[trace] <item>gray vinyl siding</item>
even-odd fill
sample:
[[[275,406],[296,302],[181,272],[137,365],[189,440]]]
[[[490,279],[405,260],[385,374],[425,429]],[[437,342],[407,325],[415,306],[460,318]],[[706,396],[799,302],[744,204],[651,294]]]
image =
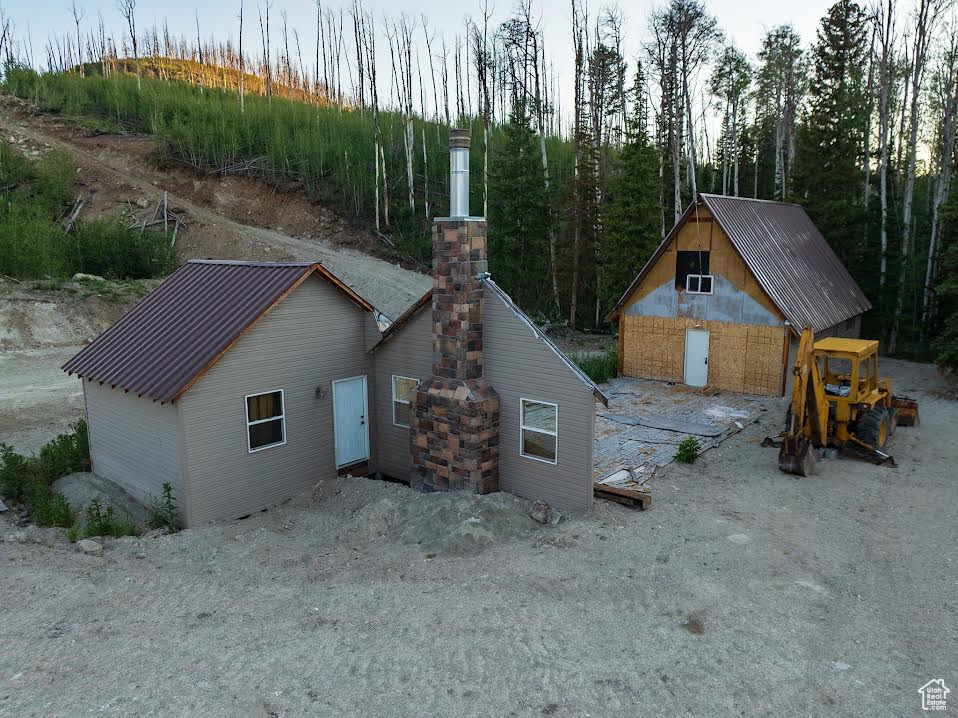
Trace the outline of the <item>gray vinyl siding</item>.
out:
[[[183,477],[182,449],[178,408],[169,404],[161,404],[106,385],[84,380],[83,382],[90,437],[92,469],[96,474],[117,484],[138,501],[147,505],[150,498],[161,496],[163,482],[169,482],[173,488],[173,494],[181,511],[181,521],[186,519],[186,500]]]
[[[239,340],[180,400],[186,461],[186,475],[190,490],[190,525],[197,525],[210,520],[241,517],[284,501],[322,479],[336,476],[331,381],[367,374],[366,313],[320,277],[313,277],[304,282]],[[245,401],[247,395],[284,390],[287,443],[253,452],[248,452]],[[315,396],[319,386],[325,391],[324,397]]]
[[[584,510],[591,506],[593,494],[592,472],[593,466],[595,399],[591,388],[582,382],[556,354],[494,294],[486,290],[484,304],[484,374],[500,396],[500,488],[523,497],[544,500],[557,507],[567,510]],[[558,405],[557,464],[553,465],[521,456],[519,441],[520,398],[550,402]]]
[[[431,311],[429,304],[418,311],[414,317],[394,334],[372,355],[375,390],[374,448],[371,470],[403,480],[409,480],[411,468],[409,429],[393,424],[391,382],[393,374],[422,380],[430,377],[432,373],[432,349],[433,345]]]

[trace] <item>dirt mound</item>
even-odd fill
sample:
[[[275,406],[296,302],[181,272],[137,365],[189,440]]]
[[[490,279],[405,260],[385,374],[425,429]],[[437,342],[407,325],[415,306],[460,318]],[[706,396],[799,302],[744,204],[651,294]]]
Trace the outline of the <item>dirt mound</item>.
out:
[[[528,515],[525,501],[505,493],[496,493],[482,496],[464,492],[438,492],[427,494],[414,493],[389,508],[386,502],[378,502],[371,513],[386,518],[387,535],[391,540],[408,545],[419,545],[425,553],[447,556],[474,556],[496,544],[522,536],[539,526]]]

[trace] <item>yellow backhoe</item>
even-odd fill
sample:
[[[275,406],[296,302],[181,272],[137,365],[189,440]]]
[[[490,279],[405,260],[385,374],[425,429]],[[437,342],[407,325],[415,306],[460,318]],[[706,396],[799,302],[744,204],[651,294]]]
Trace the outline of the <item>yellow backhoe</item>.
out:
[[[794,365],[794,385],[779,456],[779,468],[783,471],[802,476],[812,474],[815,464],[815,449],[826,447],[853,449],[877,463],[894,463],[893,458],[882,450],[897,426],[913,426],[919,423],[917,402],[909,398],[892,396],[892,380],[880,378],[878,371],[878,342],[874,340],[847,339],[831,337],[815,342],[812,327],[804,327]]]

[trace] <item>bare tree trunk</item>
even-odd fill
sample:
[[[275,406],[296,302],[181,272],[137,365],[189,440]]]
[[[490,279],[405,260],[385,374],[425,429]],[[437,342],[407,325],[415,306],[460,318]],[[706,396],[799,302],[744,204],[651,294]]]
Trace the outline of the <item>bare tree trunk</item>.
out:
[[[244,5],[243,0],[241,0],[239,15],[239,84],[240,104],[241,114],[245,114],[245,58],[243,48],[243,19]]]
[[[956,115],[958,115],[958,82],[955,77],[958,70],[958,30],[952,28],[949,46],[944,54],[941,71],[940,84],[941,120],[938,165],[938,177],[931,207],[931,227],[923,293],[921,329],[923,340],[926,335],[928,322],[931,317],[931,304],[940,237],[940,210],[949,197],[951,173],[956,141]]]
[[[880,207],[880,269],[879,286],[883,289],[887,280],[888,236],[888,193],[890,105],[893,77],[895,38],[895,15],[894,0],[883,0],[881,7],[880,34],[881,54],[879,68],[879,181]]]
[[[943,0],[919,0],[915,29],[915,37],[911,83],[911,96],[906,178],[904,188],[901,233],[899,278],[894,317],[888,344],[888,353],[893,353],[896,349],[903,309],[908,266],[910,255],[910,237],[912,229],[912,219],[913,199],[916,170],[918,128],[919,122],[918,109],[929,38]]]

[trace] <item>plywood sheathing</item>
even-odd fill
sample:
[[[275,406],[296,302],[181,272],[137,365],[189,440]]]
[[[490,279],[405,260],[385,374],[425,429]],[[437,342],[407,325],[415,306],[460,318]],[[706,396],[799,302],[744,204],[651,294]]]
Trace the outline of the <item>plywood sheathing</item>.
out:
[[[784,368],[783,349],[786,338],[786,328],[710,321],[679,317],[673,318],[624,315],[621,324],[624,335],[623,341],[622,372],[625,376],[682,383],[684,379],[685,337],[687,328],[702,329],[710,331],[708,384],[724,390],[766,396],[778,396],[781,392]]]
[[[709,264],[710,273],[721,275],[737,288],[744,292],[772,314],[784,320],[784,316],[758,284],[740,256],[706,207],[700,206],[697,211],[697,221],[694,213],[680,228],[658,260],[650,269],[625,303],[626,308],[645,297],[667,282],[673,285],[675,280],[676,251],[710,251]]]

